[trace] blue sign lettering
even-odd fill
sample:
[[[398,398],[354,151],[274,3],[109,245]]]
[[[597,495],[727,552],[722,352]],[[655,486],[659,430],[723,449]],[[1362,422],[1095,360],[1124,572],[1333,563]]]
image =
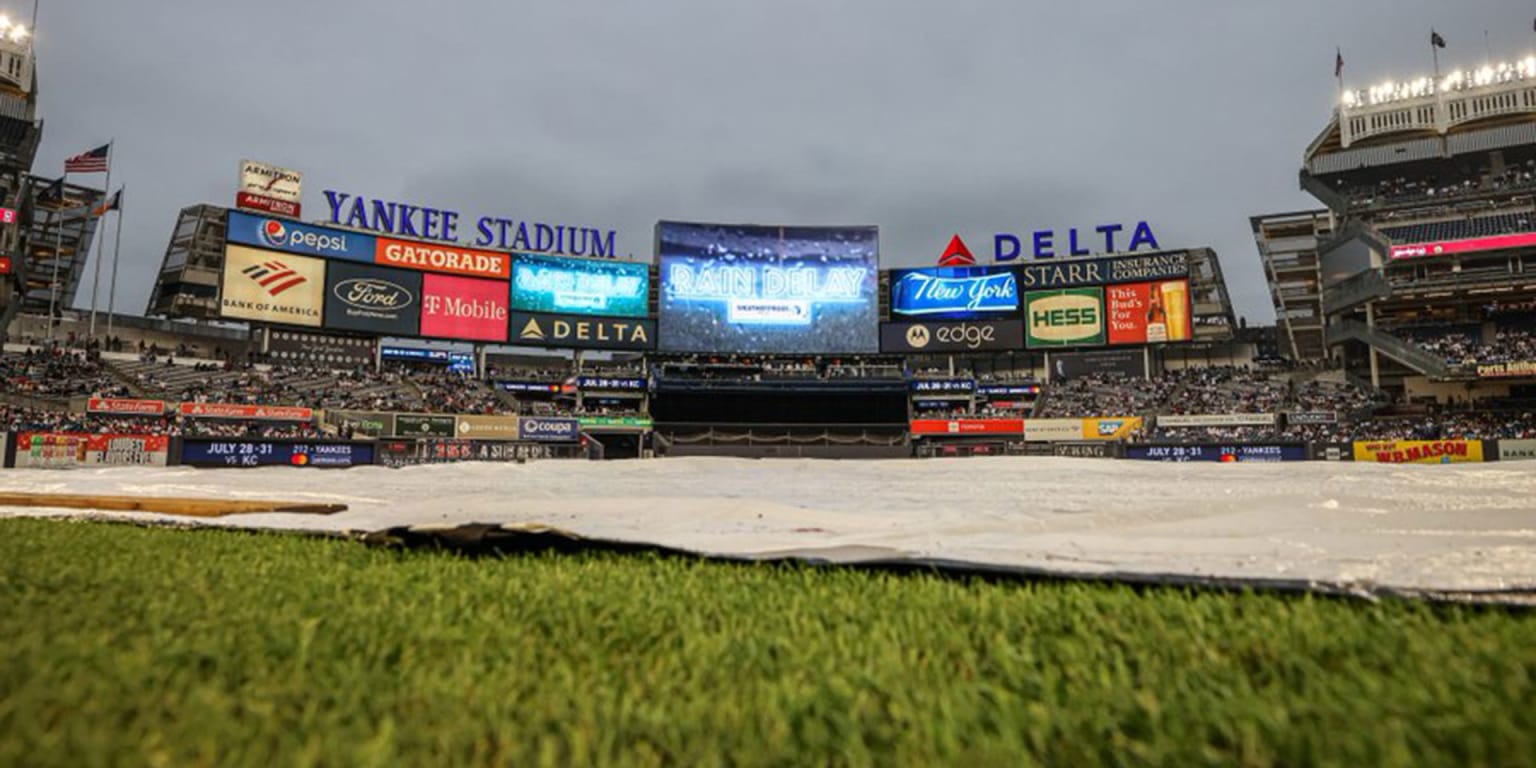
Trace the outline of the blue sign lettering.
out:
[[[1034,230],[1029,238],[1032,247],[1032,256],[1036,259],[1050,259],[1058,256],[1079,257],[1091,255],[1096,252],[1110,254],[1121,252],[1117,247],[1116,235],[1126,229],[1121,223],[1100,224],[1092,229],[1100,236],[1094,239],[1077,228],[1069,228],[1066,232],[1066,252],[1057,251],[1057,231],[1052,229]],[[994,236],[994,259],[998,262],[1014,261],[1020,258],[1022,246],[1019,236],[1011,233],[999,233]],[[1123,251],[1156,250],[1160,247],[1147,221],[1138,221],[1133,229],[1129,244]]]
[[[333,190],[323,190],[332,224],[385,233],[401,237],[460,243],[458,211],[363,197]],[[615,230],[521,221],[487,216],[477,219],[469,246],[506,251],[536,251],[546,253],[616,259]]]
[[[1016,312],[1019,307],[1017,280],[1011,269],[993,267],[940,267],[894,273],[891,284],[891,311],[896,315],[965,319],[977,316]]]
[[[642,317],[648,315],[649,269],[648,264],[563,258],[530,254],[515,254],[512,262],[511,300],[513,309],[533,312]]]
[[[227,242],[304,255],[326,257],[373,263],[375,258],[375,238],[369,235],[310,225],[283,219],[253,215],[232,210],[228,215]]]

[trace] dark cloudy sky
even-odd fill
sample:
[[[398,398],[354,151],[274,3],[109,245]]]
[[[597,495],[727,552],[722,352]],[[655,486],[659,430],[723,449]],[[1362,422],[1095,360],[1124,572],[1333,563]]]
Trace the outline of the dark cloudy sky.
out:
[[[304,171],[306,219],[324,215],[323,187],[456,209],[468,220],[487,215],[616,228],[619,251],[647,259],[657,218],[728,222],[879,224],[885,266],[931,264],[954,231],[989,259],[993,233],[1148,220],[1164,247],[1210,245],[1219,251],[1239,314],[1268,323],[1273,317],[1247,221],[1251,214],[1315,207],[1296,185],[1301,151],[1324,125],[1336,95],[1334,51],[1341,46],[1351,86],[1430,72],[1429,28],[1448,39],[1444,68],[1482,64],[1486,29],[1494,58],[1517,59],[1536,48],[1535,3],[1498,0],[1334,0],[1045,3],[889,0],[438,2],[379,0],[267,0],[263,2],[43,0],[37,37],[41,114],[47,121],[37,171],[58,174],[65,156],[116,138],[115,184],[128,184],[119,307],[142,309],[179,207],[198,202],[232,204],[237,161],[248,156]]]

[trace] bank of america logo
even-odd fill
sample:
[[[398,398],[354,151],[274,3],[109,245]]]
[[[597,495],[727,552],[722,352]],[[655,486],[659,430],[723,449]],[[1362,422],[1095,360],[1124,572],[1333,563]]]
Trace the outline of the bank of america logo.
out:
[[[279,260],[272,260],[243,269],[243,274],[263,287],[269,295],[275,297],[289,289],[304,283],[308,280]]]

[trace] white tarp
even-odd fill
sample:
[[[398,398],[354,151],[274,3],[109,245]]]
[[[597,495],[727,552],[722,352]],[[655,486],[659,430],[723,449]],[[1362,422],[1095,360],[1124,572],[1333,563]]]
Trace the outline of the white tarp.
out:
[[[1076,575],[1160,576],[1320,583],[1347,588],[1460,591],[1536,589],[1536,473],[1529,464],[1406,466],[1321,462],[1285,464],[1175,464],[1061,458],[1000,458],[846,461],[697,458],[615,462],[556,461],[338,470],[141,468],[0,471],[0,489],[11,491],[132,494],[343,502],[350,511],[327,517],[275,514],[218,519],[216,525],[357,531],[425,524],[538,522],[598,539],[646,543],[717,555],[743,557],[792,555],[840,560],[921,559]],[[80,514],[76,511],[16,510],[0,514]],[[165,516],[123,513],[111,517],[176,520]]]

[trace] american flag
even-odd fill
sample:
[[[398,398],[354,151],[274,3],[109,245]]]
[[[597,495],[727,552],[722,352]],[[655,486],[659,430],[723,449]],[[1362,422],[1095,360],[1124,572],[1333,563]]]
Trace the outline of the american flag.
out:
[[[100,173],[108,171],[110,159],[110,143],[80,154],[65,159],[65,173]]]

